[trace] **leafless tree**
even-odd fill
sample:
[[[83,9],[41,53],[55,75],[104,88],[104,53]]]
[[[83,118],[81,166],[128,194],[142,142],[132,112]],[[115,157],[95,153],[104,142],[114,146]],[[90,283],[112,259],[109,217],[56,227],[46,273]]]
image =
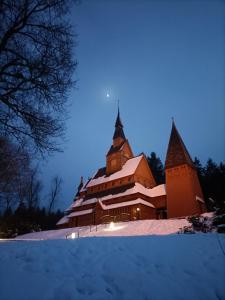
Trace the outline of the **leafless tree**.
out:
[[[6,138],[0,137],[0,208],[4,209],[13,208],[17,207],[19,203],[22,203],[29,208],[33,208],[37,207],[40,201],[41,196],[42,184],[39,178],[39,172],[37,167],[32,167],[30,159],[28,154],[22,147],[9,142]]]
[[[24,193],[25,197],[24,201],[28,208],[36,208],[39,204],[41,196],[42,186],[42,184],[38,177],[38,167],[34,167],[36,168],[31,169],[25,184],[24,185]]]
[[[72,75],[77,63],[73,59],[72,55],[74,43],[74,36],[69,20],[68,13],[71,7],[73,1],[67,0],[0,0],[0,119],[0,136],[6,135],[20,142],[27,140],[32,147],[42,153],[54,151],[59,149],[58,138],[62,136],[66,115],[68,90],[76,83],[72,80]]]
[[[49,197],[49,210],[48,208],[49,213],[50,213],[57,201],[60,195],[62,187],[62,180],[59,176],[55,176],[52,180],[51,189]]]
[[[13,207],[18,201],[18,197],[19,187],[24,186],[27,176],[30,171],[30,162],[29,157],[21,146],[17,146],[9,141],[4,137],[0,137],[0,208],[6,208]]]

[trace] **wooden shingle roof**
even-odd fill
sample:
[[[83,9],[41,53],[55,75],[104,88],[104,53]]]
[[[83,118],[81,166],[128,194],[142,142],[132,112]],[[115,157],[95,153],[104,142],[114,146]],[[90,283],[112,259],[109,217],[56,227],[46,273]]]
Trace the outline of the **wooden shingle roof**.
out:
[[[167,152],[165,164],[165,169],[166,169],[181,165],[186,164],[190,165],[191,167],[195,167],[190,155],[178,131],[175,125],[174,121],[173,120],[172,127],[170,138]]]

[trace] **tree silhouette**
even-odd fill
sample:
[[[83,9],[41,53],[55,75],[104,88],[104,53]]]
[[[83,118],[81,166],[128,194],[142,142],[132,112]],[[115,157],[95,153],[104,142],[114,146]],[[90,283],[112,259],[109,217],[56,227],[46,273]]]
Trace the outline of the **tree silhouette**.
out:
[[[218,165],[211,159],[208,159],[208,160],[206,164],[203,168],[199,160],[200,159],[195,158],[194,162],[197,169],[199,178],[202,188],[207,207],[209,211],[215,210],[216,208],[223,207],[225,206],[225,166],[222,162]]]
[[[0,1],[0,18],[1,22],[0,31],[0,136],[6,135],[11,138],[17,139],[21,144],[25,140],[30,141],[25,145],[33,148],[43,153],[46,151],[50,152],[59,149],[57,139],[63,134],[68,90],[75,83],[72,79],[72,74],[77,63],[72,59],[72,51],[74,43],[74,37],[67,16],[71,6],[71,1],[67,0],[11,0],[11,1]]]
[[[161,184],[165,182],[165,178],[163,165],[159,157],[157,157],[155,152],[151,152],[151,153],[150,157],[147,157],[147,160],[150,168],[152,172],[154,177],[157,184]]]

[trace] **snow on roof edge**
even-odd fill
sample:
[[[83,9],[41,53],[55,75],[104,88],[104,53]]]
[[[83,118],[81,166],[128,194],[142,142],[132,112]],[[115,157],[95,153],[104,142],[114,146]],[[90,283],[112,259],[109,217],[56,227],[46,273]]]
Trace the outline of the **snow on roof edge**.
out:
[[[56,224],[56,225],[60,225],[68,223],[69,220],[67,216],[65,216],[61,218]]]
[[[134,187],[128,189],[124,192],[119,193],[114,195],[110,194],[106,196],[100,197],[102,202],[110,199],[115,199],[120,197],[137,193],[140,193],[152,198],[166,195],[165,186],[165,184],[162,184],[152,188],[152,189],[147,188],[136,182]],[[83,206],[90,204],[97,203],[99,198],[94,197],[87,200],[86,201],[83,198],[78,200],[69,207],[73,208]],[[81,201],[81,200],[83,200],[85,201]]]
[[[84,210],[73,212],[67,216],[69,217],[69,218],[82,215],[89,214],[93,212],[93,209],[86,209],[88,210]]]
[[[133,200],[121,202],[119,203],[111,204],[107,205],[103,204],[101,200],[99,200],[99,202],[103,210],[111,209],[121,207],[133,205],[138,204],[142,204],[146,206],[148,206],[152,208],[154,208],[156,207],[152,204],[140,198],[138,198]]]
[[[104,183],[121,178],[128,176],[133,175],[137,168],[143,156],[143,154],[140,155],[129,159],[128,159],[124,165],[123,165],[122,169],[108,176],[102,176],[95,179],[94,178],[97,172],[92,176],[92,178],[86,187],[90,187]],[[133,169],[131,165],[131,162],[137,163],[133,166]],[[127,167],[127,171],[126,169]]]
[[[205,203],[203,199],[200,197],[196,195],[196,200],[202,203]]]

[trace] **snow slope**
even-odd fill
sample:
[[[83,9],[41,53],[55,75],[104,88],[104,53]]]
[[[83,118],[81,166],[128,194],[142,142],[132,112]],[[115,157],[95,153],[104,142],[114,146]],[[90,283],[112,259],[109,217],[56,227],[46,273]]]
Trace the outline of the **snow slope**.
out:
[[[97,225],[97,232],[95,226],[89,227],[91,226],[63,229],[38,232],[31,233],[20,236],[16,239],[62,239],[69,235],[73,232],[77,233],[79,231],[79,237],[98,236],[116,236],[151,235],[162,235],[176,233],[178,232],[180,228],[190,225],[186,219],[170,219],[166,220],[145,220],[128,222],[116,223],[114,230],[110,229],[108,225]]]
[[[168,236],[110,237],[106,238],[100,237],[69,240],[25,241],[0,242],[0,300],[7,300],[106,300],[110,299],[127,300],[177,300],[225,300],[225,294],[225,247],[225,235],[211,234],[177,235],[166,235]]]

